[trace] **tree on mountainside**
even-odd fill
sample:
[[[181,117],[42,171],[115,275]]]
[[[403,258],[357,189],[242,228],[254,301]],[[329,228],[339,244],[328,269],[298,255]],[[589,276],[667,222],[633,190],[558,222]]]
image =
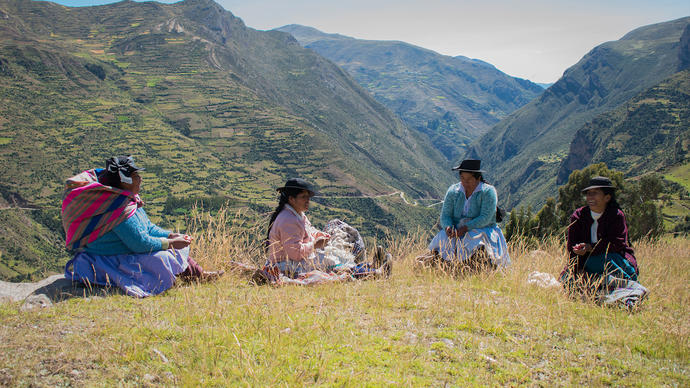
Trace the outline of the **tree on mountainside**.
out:
[[[514,236],[530,237],[535,237],[535,230],[536,221],[532,216],[531,206],[529,206],[525,209],[522,205],[518,209],[514,209],[510,213],[510,219],[506,226],[505,236],[508,241]]]
[[[621,205],[624,209],[629,228],[629,236],[631,240],[635,240],[644,237],[656,238],[663,233],[663,220],[660,206],[655,203],[658,199],[660,194],[663,190],[663,184],[661,178],[655,174],[644,175],[638,182],[628,182],[626,191],[622,192],[620,200]]]
[[[511,211],[509,220],[506,226],[506,231],[505,236],[508,241],[514,236],[519,236],[526,237],[533,242],[538,238],[558,234],[560,226],[559,218],[556,213],[556,202],[554,198],[549,197],[546,204],[542,208],[536,215],[532,216],[531,205],[526,208],[522,206],[515,210]]]
[[[539,236],[545,236],[552,235],[557,233],[560,225],[558,216],[556,211],[557,207],[556,200],[552,197],[548,197],[546,203],[536,215],[536,224],[535,233]]]

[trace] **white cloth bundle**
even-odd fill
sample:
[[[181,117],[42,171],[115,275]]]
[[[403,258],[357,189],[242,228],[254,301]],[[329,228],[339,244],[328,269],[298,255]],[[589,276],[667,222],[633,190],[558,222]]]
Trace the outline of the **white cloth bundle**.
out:
[[[352,253],[354,244],[348,241],[348,234],[341,229],[336,229],[332,231],[330,242],[322,249],[316,251],[322,259],[322,263],[328,266],[355,266],[355,257]]]

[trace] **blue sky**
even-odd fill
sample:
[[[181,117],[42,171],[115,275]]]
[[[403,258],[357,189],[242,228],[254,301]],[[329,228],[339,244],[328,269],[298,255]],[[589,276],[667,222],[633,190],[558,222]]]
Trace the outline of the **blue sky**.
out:
[[[620,39],[624,34],[638,27],[690,15],[690,1],[662,0],[651,1],[633,0],[524,0],[520,1],[498,0],[471,1],[463,0],[216,0],[220,5],[242,19],[250,27],[263,30],[294,23],[314,27],[325,32],[342,34],[362,39],[389,40],[400,40],[427,48],[446,55],[462,55],[483,60],[511,75],[529,79],[536,82],[555,82],[564,71],[597,45],[607,41]],[[54,2],[70,6],[96,5],[115,2],[106,0],[58,0]],[[170,4],[177,1],[159,1]]]

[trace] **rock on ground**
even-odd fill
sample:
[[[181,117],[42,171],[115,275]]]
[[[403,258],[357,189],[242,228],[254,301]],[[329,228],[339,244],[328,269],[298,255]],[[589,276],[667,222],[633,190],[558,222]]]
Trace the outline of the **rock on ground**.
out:
[[[63,275],[53,275],[38,282],[30,283],[16,283],[0,281],[0,303],[5,302],[16,302],[25,301],[22,310],[29,310],[41,307],[41,308],[50,307],[53,303],[68,299],[75,297],[86,297],[98,294],[121,294],[120,290],[116,288],[94,287],[88,287],[79,282],[74,282]]]

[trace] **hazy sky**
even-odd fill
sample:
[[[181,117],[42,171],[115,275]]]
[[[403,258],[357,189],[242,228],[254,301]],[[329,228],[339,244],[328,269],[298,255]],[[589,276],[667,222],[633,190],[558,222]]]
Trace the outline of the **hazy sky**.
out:
[[[649,24],[690,16],[690,0],[529,0],[516,1],[500,0],[422,0],[418,1],[406,0],[215,0],[227,10],[244,20],[245,24],[255,29],[266,30],[289,24],[300,24],[313,27],[328,33],[337,33],[363,39],[404,41],[448,55],[462,55],[483,60],[492,64],[505,73],[538,82],[555,82],[563,72],[598,44],[619,39],[630,30]],[[57,0],[62,4],[74,6],[93,5],[115,2],[111,0]]]

